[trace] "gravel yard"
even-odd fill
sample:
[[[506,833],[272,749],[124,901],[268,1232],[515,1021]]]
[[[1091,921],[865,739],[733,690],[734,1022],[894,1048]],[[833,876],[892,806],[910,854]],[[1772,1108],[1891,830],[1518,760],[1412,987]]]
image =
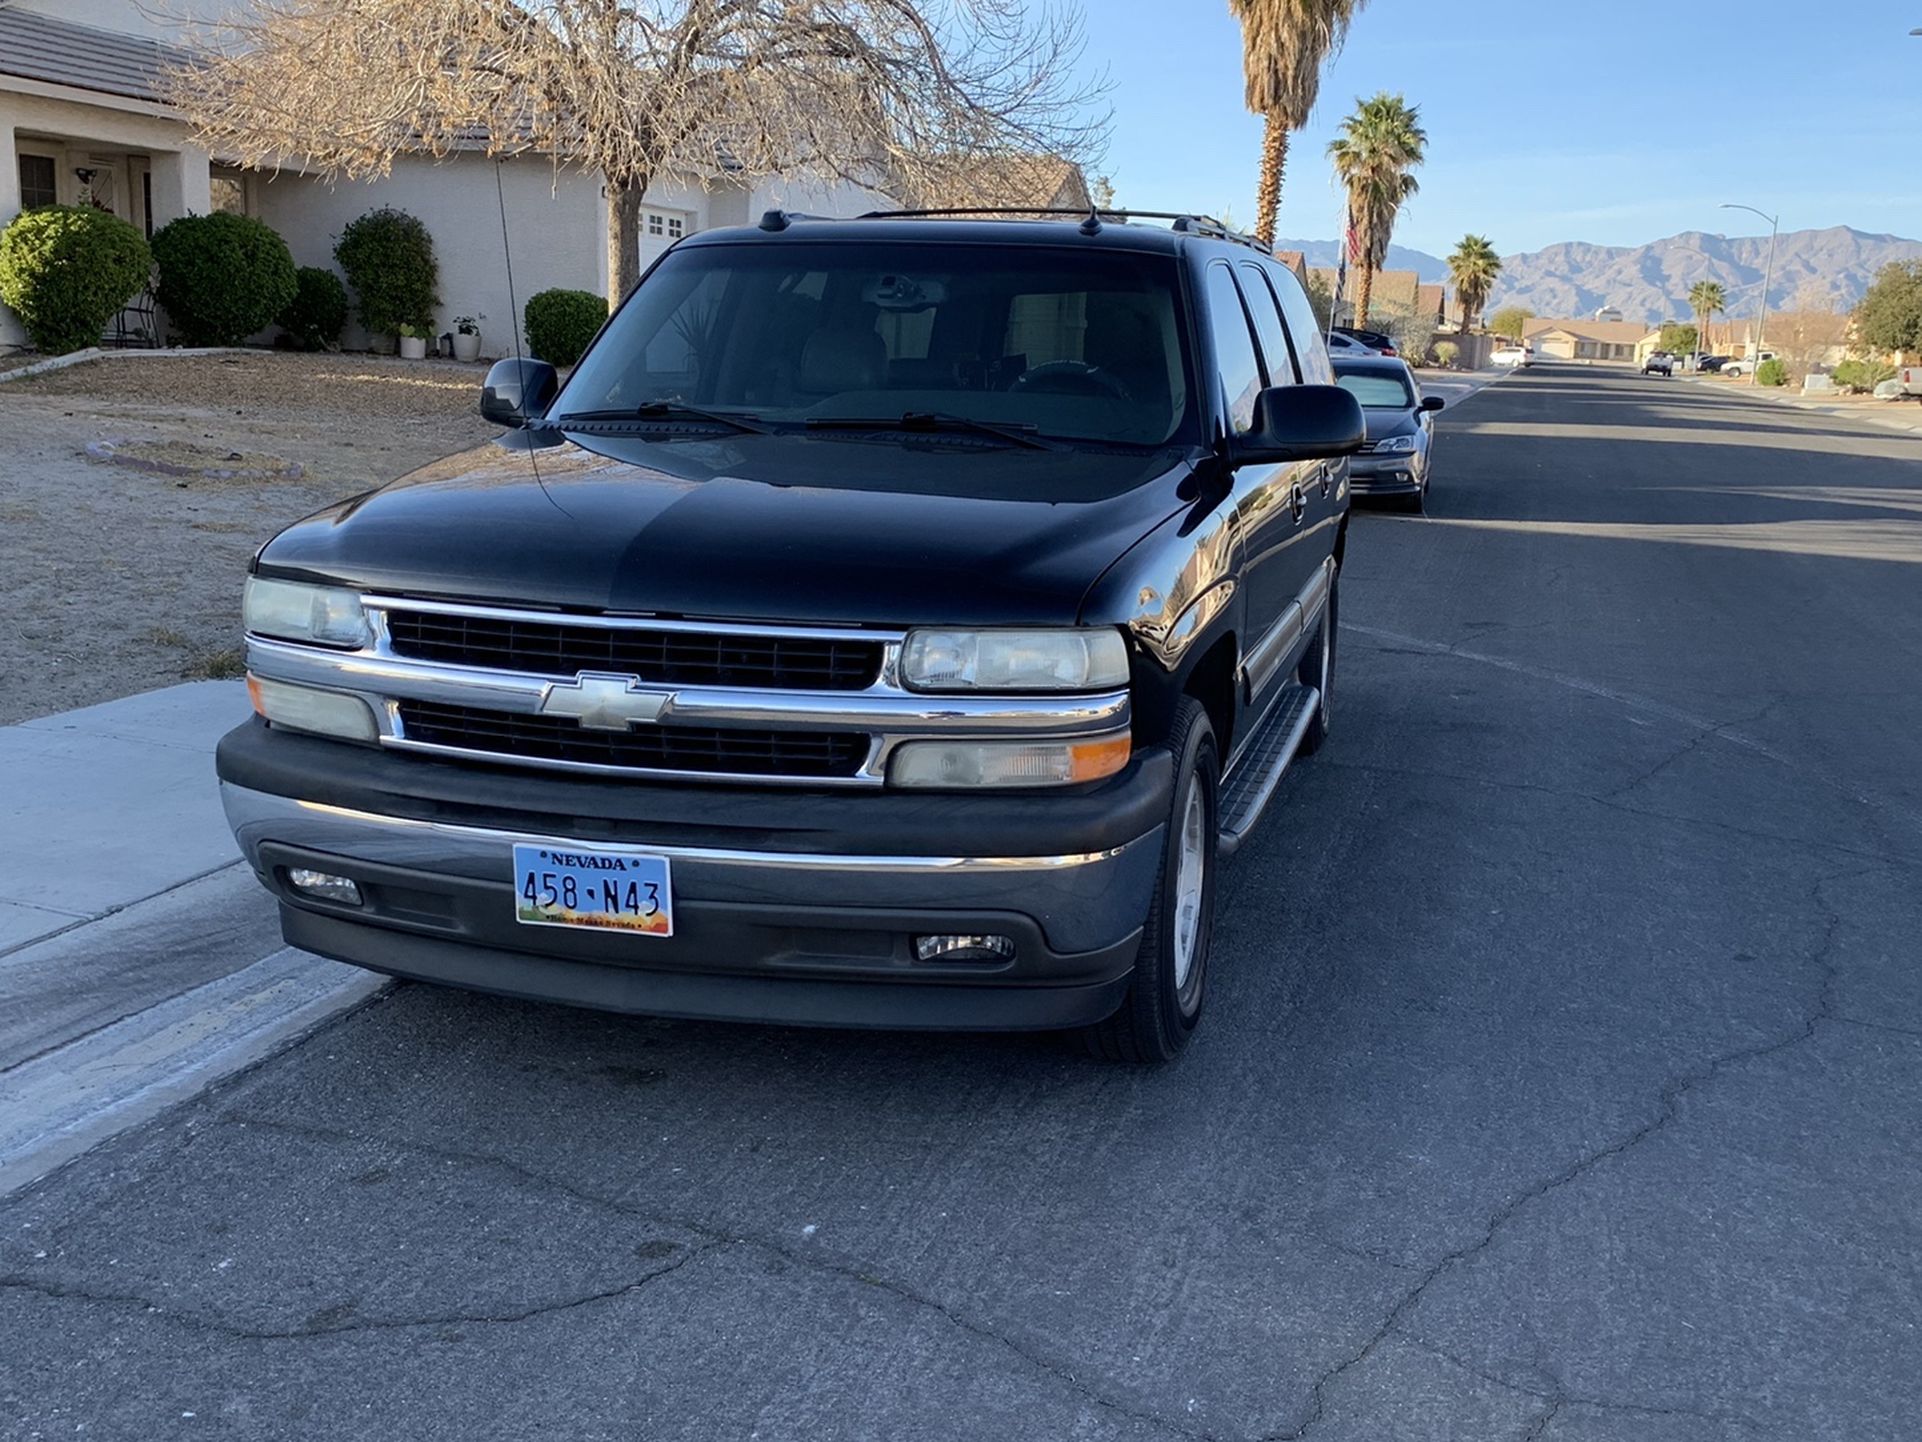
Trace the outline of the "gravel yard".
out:
[[[0,385],[0,573],[5,579],[0,647],[0,724],[203,676],[229,674],[237,661],[238,597],[244,566],[255,548],[285,523],[497,433],[475,413],[482,367],[373,357],[262,352],[186,358],[155,356],[106,359]],[[269,462],[276,471],[299,467],[297,480],[218,475],[224,469],[258,471]],[[88,458],[87,446],[102,441],[134,465]]]

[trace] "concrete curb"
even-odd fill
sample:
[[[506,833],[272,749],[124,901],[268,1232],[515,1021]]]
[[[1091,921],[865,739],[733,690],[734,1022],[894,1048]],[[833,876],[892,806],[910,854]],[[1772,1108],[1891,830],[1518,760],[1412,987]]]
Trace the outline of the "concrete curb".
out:
[[[250,966],[186,992],[45,1053],[9,1071],[0,1082],[0,1197],[30,1184],[101,1143],[291,1045],[326,1022],[378,996],[391,982],[386,978],[285,947]]]
[[[243,347],[218,347],[109,350],[97,347],[89,348],[54,357],[0,374],[0,383],[24,379],[100,359],[145,358],[173,357],[178,358],[200,357],[243,352]]]

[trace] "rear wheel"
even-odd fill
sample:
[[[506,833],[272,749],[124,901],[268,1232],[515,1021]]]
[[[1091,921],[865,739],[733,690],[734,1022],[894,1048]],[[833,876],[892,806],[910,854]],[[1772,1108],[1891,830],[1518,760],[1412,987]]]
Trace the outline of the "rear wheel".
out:
[[[1170,1061],[1184,1050],[1200,1020],[1212,934],[1219,825],[1219,758],[1213,728],[1200,702],[1184,699],[1169,740],[1177,761],[1177,775],[1158,883],[1127,994],[1115,1014],[1082,1032],[1087,1048],[1096,1057],[1117,1062],[1158,1063]]]

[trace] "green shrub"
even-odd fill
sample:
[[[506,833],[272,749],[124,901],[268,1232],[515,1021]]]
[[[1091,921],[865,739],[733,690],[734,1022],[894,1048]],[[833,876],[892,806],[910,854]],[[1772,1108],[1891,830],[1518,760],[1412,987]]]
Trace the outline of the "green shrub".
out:
[[[148,283],[152,268],[151,251],[139,230],[121,219],[90,207],[43,206],[22,213],[0,232],[0,299],[18,314],[36,348],[51,354],[62,354],[98,343],[109,320]]]
[[[296,273],[296,292],[279,317],[277,322],[302,349],[316,351],[336,347],[348,316],[349,305],[346,289],[338,276],[330,270],[317,267],[300,267]]]
[[[1789,382],[1789,374],[1786,364],[1778,358],[1772,358],[1761,363],[1756,370],[1755,377],[1758,385],[1767,386],[1786,386]]]
[[[431,332],[438,300],[438,268],[431,236],[419,219],[390,207],[365,213],[343,229],[333,252],[357,298],[362,323],[371,334],[397,335],[404,324]]]
[[[606,300],[593,292],[556,288],[540,292],[531,297],[524,309],[526,340],[531,354],[558,367],[575,365],[608,315]]]
[[[1456,363],[1460,354],[1460,348],[1457,343],[1450,341],[1442,341],[1435,344],[1433,348],[1435,357],[1442,366],[1452,368]]]
[[[1848,359],[1837,364],[1832,371],[1832,381],[1839,387],[1856,392],[1871,392],[1878,383],[1895,377],[1895,367],[1876,360]]]
[[[155,233],[151,245],[160,276],[156,297],[167,313],[171,331],[185,344],[199,346],[232,346],[272,324],[296,295],[296,269],[286,243],[269,225],[248,216],[217,212],[178,218]]]

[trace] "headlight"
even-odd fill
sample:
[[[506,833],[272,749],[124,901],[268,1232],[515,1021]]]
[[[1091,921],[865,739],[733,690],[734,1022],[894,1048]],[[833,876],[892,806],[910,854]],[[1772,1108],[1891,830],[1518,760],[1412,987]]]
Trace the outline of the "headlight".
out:
[[[1131,737],[1126,732],[1081,740],[976,742],[935,740],[906,742],[895,748],[887,776],[893,786],[918,788],[961,789],[1063,785],[1098,780],[1122,770],[1131,755]]]
[[[902,683],[911,690],[935,692],[999,691],[1083,691],[1119,687],[1129,679],[1126,646],[1118,629],[1005,630],[922,630],[910,632],[902,649]]]
[[[1375,444],[1376,453],[1409,453],[1415,449],[1415,441],[1412,436],[1403,435],[1385,438]]]
[[[270,723],[301,731],[355,741],[372,742],[379,736],[373,713],[364,701],[353,695],[249,675],[247,685],[254,710]]]
[[[359,648],[368,644],[372,636],[358,594],[343,588],[311,585],[249,576],[243,592],[243,623],[248,633],[333,646]]]

